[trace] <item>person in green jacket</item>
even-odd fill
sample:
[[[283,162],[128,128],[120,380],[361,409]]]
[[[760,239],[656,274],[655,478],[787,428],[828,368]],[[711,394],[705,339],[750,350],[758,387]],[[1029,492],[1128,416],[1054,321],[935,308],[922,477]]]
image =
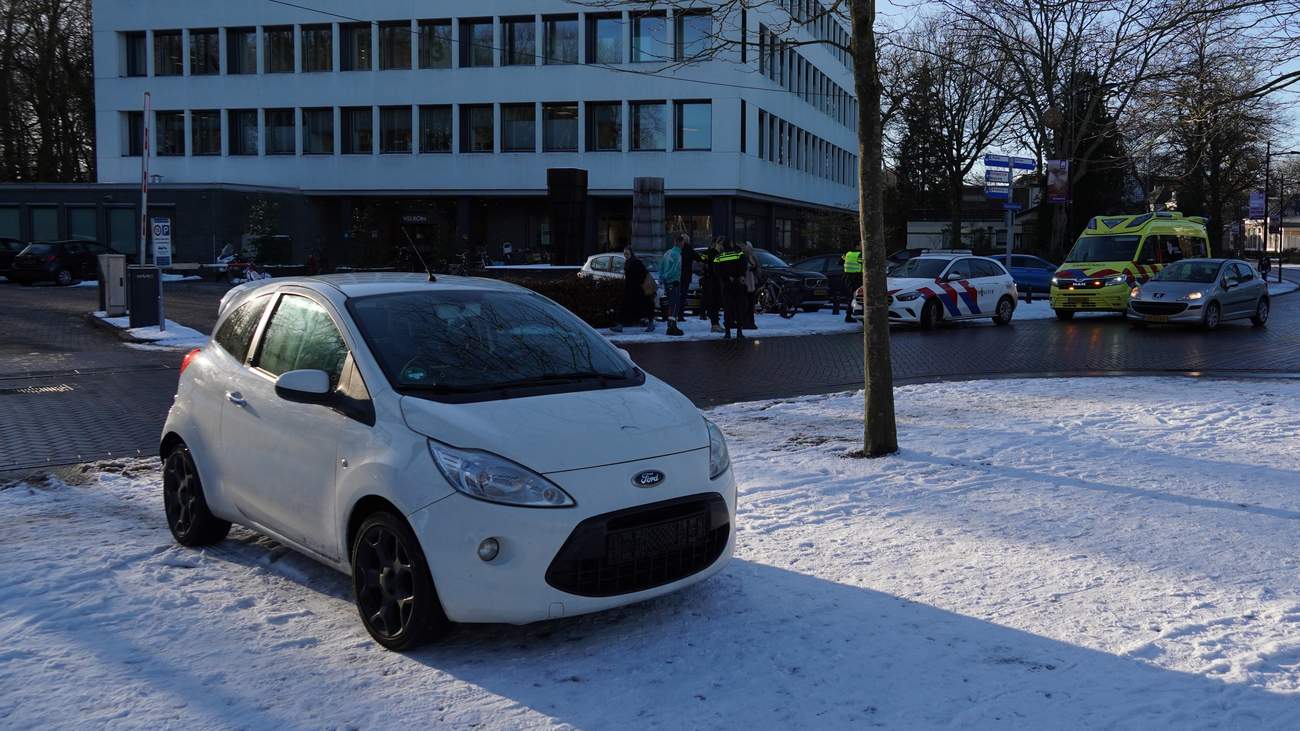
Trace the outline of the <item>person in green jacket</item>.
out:
[[[853,297],[856,290],[860,285],[863,268],[861,257],[861,250],[856,248],[847,252],[842,256],[843,268],[843,276],[841,280],[841,293],[846,299],[845,322],[854,322],[852,315],[853,307]]]

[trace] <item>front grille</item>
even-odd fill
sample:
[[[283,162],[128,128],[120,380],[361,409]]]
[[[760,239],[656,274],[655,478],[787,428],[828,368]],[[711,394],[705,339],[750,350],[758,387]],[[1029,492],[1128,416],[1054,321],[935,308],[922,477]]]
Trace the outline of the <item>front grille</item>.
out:
[[[553,560],[546,573],[546,582],[556,589],[580,596],[601,597],[637,592],[673,582],[701,571],[714,563],[725,548],[729,537],[730,523],[726,503],[720,495],[713,493],[681,498],[614,512],[589,518],[578,525]]]
[[[1172,315],[1181,313],[1186,310],[1187,306],[1186,304],[1172,302],[1161,302],[1133,301],[1131,304],[1132,309],[1140,314],[1149,315]]]

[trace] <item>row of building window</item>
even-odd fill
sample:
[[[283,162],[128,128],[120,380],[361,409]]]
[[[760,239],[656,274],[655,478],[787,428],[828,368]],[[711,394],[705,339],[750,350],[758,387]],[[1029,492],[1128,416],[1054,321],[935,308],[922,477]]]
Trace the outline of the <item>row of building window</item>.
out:
[[[580,48],[579,15],[541,16],[540,32],[536,16],[486,18],[399,20],[382,22],[225,28],[226,74],[258,74],[258,32],[262,35],[263,73],[330,72],[335,69],[333,44],[337,32],[340,71],[366,71],[381,70],[506,66],[514,65],[683,61],[704,55],[713,31],[709,13],[677,13],[672,18],[674,33],[671,44],[668,39],[669,17],[663,12],[629,14],[584,14],[587,27],[585,50]],[[123,74],[134,78],[148,74],[148,33],[152,33],[154,76],[209,75],[221,73],[222,43],[219,28],[125,32],[122,36],[125,46]],[[631,23],[630,54],[625,53],[624,26]],[[186,33],[189,39],[188,72],[184,41]],[[496,41],[499,24],[501,41]]]
[[[760,73],[792,92],[807,103],[849,129],[857,131],[857,99],[836,84],[813,64],[807,61],[797,50],[764,25],[760,25],[758,48]]]
[[[800,23],[815,38],[828,43],[828,51],[849,70],[853,70],[853,58],[847,50],[851,44],[851,35],[828,11],[826,7],[816,0],[779,0],[781,7],[788,12],[793,20]]]
[[[579,148],[579,104],[575,103],[546,103],[391,106],[378,107],[378,137],[373,107],[338,107],[338,148],[342,154],[374,154],[377,139],[380,154],[448,153],[453,151],[454,116],[459,113],[459,148],[461,152],[537,152],[539,107],[541,123],[541,150],[548,152],[577,152]],[[222,155],[222,121],[225,114],[226,155],[294,155],[300,153],[307,155],[331,155],[336,152],[335,107],[265,109],[258,109],[190,110],[187,150],[186,111],[154,111],[157,156]],[[711,102],[707,100],[672,101],[672,127],[668,120],[668,101],[634,101],[628,103],[629,150],[667,150],[671,128],[674,150],[711,150],[712,126]],[[624,110],[622,102],[586,102],[586,151],[623,151]],[[142,155],[144,135],[142,111],[125,112],[124,155]],[[500,125],[499,146],[495,129]]]
[[[857,160],[856,156],[764,110],[758,110],[758,154],[759,158],[841,184],[857,188]]]

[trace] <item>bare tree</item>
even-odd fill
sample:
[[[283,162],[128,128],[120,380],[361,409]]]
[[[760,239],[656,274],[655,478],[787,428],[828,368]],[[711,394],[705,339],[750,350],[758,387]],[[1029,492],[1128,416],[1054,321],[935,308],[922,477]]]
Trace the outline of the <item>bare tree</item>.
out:
[[[853,77],[857,107],[858,187],[858,237],[863,256],[864,322],[864,433],[863,456],[874,457],[895,453],[898,448],[895,416],[886,283],[885,243],[883,224],[883,128],[887,116],[896,108],[897,95],[885,93],[875,27],[877,12],[875,0],[822,0],[810,3],[787,0],[723,0],[707,3],[691,0],[573,0],[579,5],[686,13],[707,13],[713,18],[711,35],[696,42],[689,52],[665,60],[661,72],[670,72],[703,60],[738,57],[733,51],[746,43],[756,43],[740,20],[747,17],[761,17],[769,32],[786,49],[820,45],[846,55]],[[828,27],[846,31],[841,40],[813,30]],[[759,85],[767,80],[754,73],[756,89],[776,91]],[[886,64],[886,75],[895,68]],[[653,69],[640,73],[660,73]]]
[[[948,22],[933,17],[922,19],[916,27],[893,44],[909,54],[909,72],[914,75],[924,69],[933,80],[934,99],[926,101],[936,116],[930,121],[938,138],[943,141],[941,160],[946,178],[951,246],[958,249],[962,244],[962,201],[965,183],[973,168],[987,149],[1005,132],[1014,97],[1005,84],[996,81],[990,71],[1003,65],[998,48],[986,42],[978,27],[968,24]]]

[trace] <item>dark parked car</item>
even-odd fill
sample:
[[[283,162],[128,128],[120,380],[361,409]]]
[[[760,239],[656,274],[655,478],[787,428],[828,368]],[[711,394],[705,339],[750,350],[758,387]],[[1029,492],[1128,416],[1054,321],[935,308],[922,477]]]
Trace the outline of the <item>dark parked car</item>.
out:
[[[5,237],[0,237],[0,276],[7,276],[12,267],[13,261],[16,256],[22,249],[26,247],[26,244],[16,239]]]
[[[1012,276],[1020,293],[1030,291],[1036,294],[1049,295],[1052,277],[1057,268],[1057,265],[1036,256],[1021,254],[1012,254],[1008,263],[1008,257],[1004,254],[990,257],[1005,265]]]
[[[38,242],[30,244],[15,257],[12,270],[6,276],[25,285],[40,281],[50,281],[60,285],[69,285],[79,280],[97,278],[98,270],[97,255],[112,253],[107,246],[92,241],[70,240],[50,242]]]
[[[770,279],[776,280],[787,293],[788,301],[797,301],[805,312],[815,312],[830,303],[829,281],[826,274],[810,270],[794,268],[775,255],[763,249],[755,248],[754,251],[759,261],[761,271],[760,286]]]

